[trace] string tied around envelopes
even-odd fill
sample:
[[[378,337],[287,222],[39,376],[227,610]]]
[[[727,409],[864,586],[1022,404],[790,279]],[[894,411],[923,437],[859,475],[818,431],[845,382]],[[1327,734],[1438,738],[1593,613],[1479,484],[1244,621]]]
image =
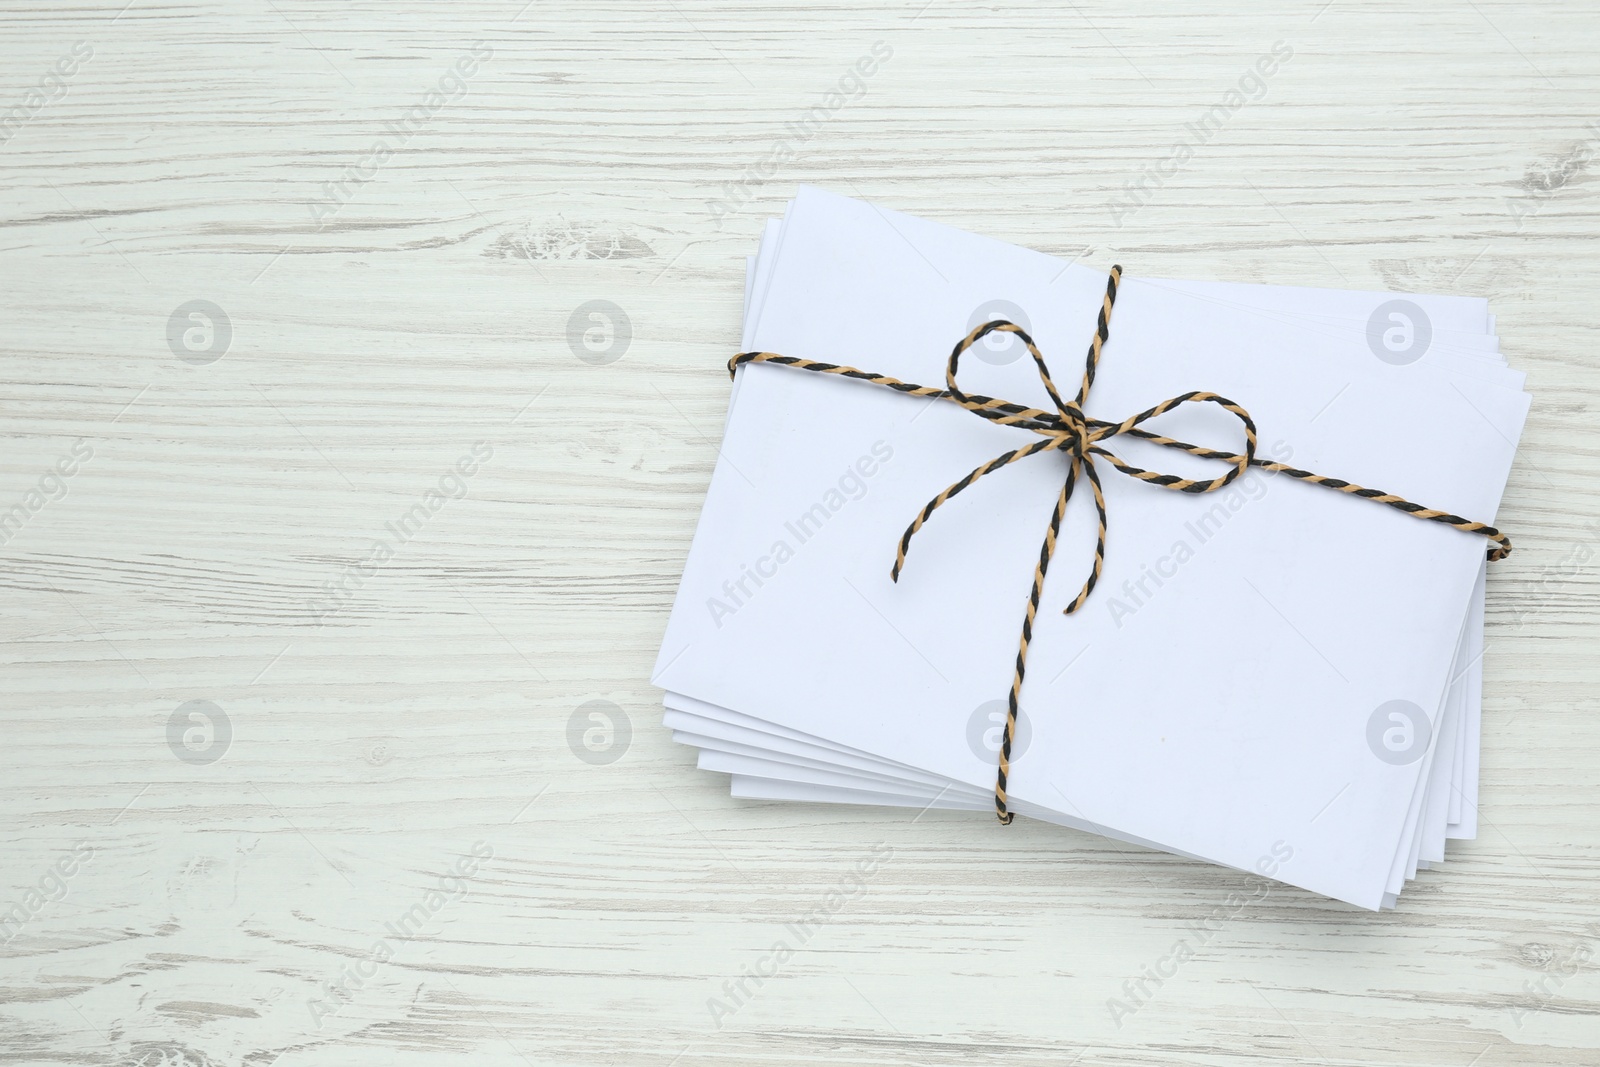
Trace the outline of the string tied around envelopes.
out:
[[[1109,335],[1109,324],[1121,279],[1121,266],[1112,266],[1079,388],[1072,401],[1064,400],[1051,378],[1045,359],[1028,332],[1006,319],[985,322],[956,343],[947,361],[944,389],[913,384],[857,368],[758,351],[740,353],[729,360],[730,377],[745,364],[764,363],[865,381],[909,395],[948,400],[994,423],[1033,432],[1039,439],[1006,452],[971,471],[930,500],[906,528],[898,543],[890,578],[897,583],[912,539],[939,508],[988,474],[1034,455],[1057,450],[1070,459],[1039,554],[1022,626],[1008,702],[995,791],[996,814],[1003,825],[1013,820],[1007,801],[1007,785],[1026,661],[1045,578],[1052,561],[1064,512],[1080,479],[1088,481],[1097,511],[1098,532],[1092,569],[1063,614],[1074,614],[1091,596],[1104,568],[1108,513],[1095,460],[1103,460],[1124,475],[1172,491],[1204,495],[1225,488],[1253,466],[1390,506],[1406,514],[1484,536],[1491,542],[1486,558],[1496,562],[1512,552],[1511,539],[1492,526],[1410,502],[1401,497],[1256,457],[1257,428],[1245,408],[1215,393],[1190,390],[1117,423],[1089,418],[1083,412]],[[955,381],[960,359],[978,340],[997,332],[1014,334],[1024,343],[1056,411],[1049,411],[963,391]],[[1233,415],[1242,426],[1246,446],[1241,454],[1214,449],[1170,438],[1142,427],[1145,423],[1190,402],[1215,404]],[[1107,448],[1105,443],[1123,435],[1226,464],[1229,469],[1217,478],[1195,479],[1150,471],[1127,463]]]

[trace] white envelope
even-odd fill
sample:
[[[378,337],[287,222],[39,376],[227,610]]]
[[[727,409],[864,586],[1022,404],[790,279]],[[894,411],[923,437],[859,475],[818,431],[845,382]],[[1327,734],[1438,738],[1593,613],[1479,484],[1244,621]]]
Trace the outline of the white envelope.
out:
[[[1106,472],[1111,537],[1102,588],[1077,617],[1058,615],[1087,567],[1092,507],[1075,499],[1038,623],[1023,703],[1034,737],[1011,776],[1012,806],[1251,869],[1264,857],[1283,880],[1372,908],[1380,904],[1422,767],[1383,764],[1366,748],[1366,720],[1383,701],[1406,698],[1436,717],[1483,548],[1482,540],[1339,494],[1277,477],[1255,492],[1190,498]],[[974,708],[1004,694],[1037,544],[1064,471],[1060,456],[1038,456],[981,482],[936,515],[914,544],[900,585],[886,578],[895,538],[926,499],[975,465],[1030,439],[941,402],[918,401],[866,385],[770,367],[747,368],[655,678],[663,687],[983,789],[995,772],[968,749],[964,730]],[[1117,419],[1185,389],[1215,389],[1252,409],[1265,450],[1288,449],[1296,465],[1401,493],[1422,503],[1491,519],[1527,405],[1522,394],[1426,365],[1378,366],[1362,345],[1190,300],[1177,316],[1170,293],[1126,281],[1089,414]],[[1104,276],[901,215],[890,224],[940,261],[967,264],[944,280],[892,254],[874,219],[829,204],[833,217],[807,223],[805,194],[797,201],[757,331],[760,347],[935,383],[982,285],[1003,277],[1011,292],[1033,291],[1034,329],[1064,391],[1073,391]],[[1043,391],[1022,364],[974,367],[967,388],[1042,405]],[[1176,412],[1158,425],[1167,433],[1229,448],[1239,439],[1225,420]],[[1131,460],[1186,474],[1202,469],[1191,460],[1113,444]],[[753,587],[747,567],[772,575]]]

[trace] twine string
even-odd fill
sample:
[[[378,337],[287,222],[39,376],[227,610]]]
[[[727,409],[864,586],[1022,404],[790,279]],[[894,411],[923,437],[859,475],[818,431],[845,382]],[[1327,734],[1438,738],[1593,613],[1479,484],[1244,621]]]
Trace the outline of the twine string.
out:
[[[890,579],[898,582],[912,538],[940,507],[990,473],[1031,456],[1050,451],[1066,452],[1069,463],[1038,557],[1023,622],[1007,705],[1007,718],[999,756],[995,798],[996,813],[1002,825],[1012,822],[1006,794],[1020,699],[1035,619],[1065,510],[1080,479],[1089,483],[1097,514],[1098,530],[1093,564],[1080,589],[1062,613],[1070,615],[1083,606],[1093,592],[1103,571],[1108,516],[1096,459],[1102,459],[1123,474],[1171,491],[1203,495],[1225,488],[1253,466],[1390,506],[1407,514],[1488,538],[1488,560],[1504,559],[1513,549],[1508,537],[1492,526],[1412,503],[1401,497],[1256,457],[1257,430],[1247,410],[1214,392],[1189,391],[1116,423],[1089,418],[1083,413],[1109,333],[1109,324],[1121,279],[1120,265],[1110,271],[1080,386],[1072,401],[1063,399],[1035,342],[1023,328],[1003,319],[984,323],[956,343],[947,361],[944,389],[913,384],[855,368],[763,352],[741,352],[729,361],[730,376],[745,364],[764,363],[865,381],[913,396],[945,399],[997,424],[1032,431],[1039,439],[1004,453],[974,469],[930,500],[906,528],[898,543]],[[960,358],[978,341],[994,332],[1013,333],[1024,343],[1056,411],[1048,411],[963,391],[956,381]],[[1143,428],[1143,424],[1188,403],[1216,404],[1240,420],[1246,447],[1240,454],[1183,442]],[[1212,479],[1193,479],[1146,470],[1125,462],[1106,447],[1106,442],[1123,435],[1229,465],[1226,472]]]

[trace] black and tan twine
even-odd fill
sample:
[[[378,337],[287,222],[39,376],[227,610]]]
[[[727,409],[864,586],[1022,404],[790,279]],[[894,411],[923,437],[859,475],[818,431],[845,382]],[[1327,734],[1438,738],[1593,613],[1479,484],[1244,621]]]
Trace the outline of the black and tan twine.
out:
[[[1007,783],[1027,655],[1042,591],[1065,510],[1080,477],[1089,481],[1097,512],[1098,533],[1092,570],[1064,613],[1073,614],[1087,601],[1103,573],[1108,512],[1094,458],[1104,459],[1122,473],[1169,490],[1195,494],[1210,493],[1226,487],[1252,466],[1391,506],[1407,514],[1485,536],[1493,543],[1486,554],[1491,561],[1505,558],[1512,550],[1510,539],[1492,526],[1412,503],[1398,496],[1256,457],[1256,426],[1246,410],[1232,401],[1208,391],[1188,391],[1117,423],[1087,418],[1083,412],[1109,332],[1109,323],[1121,278],[1121,266],[1111,268],[1079,390],[1071,401],[1063,400],[1034,341],[1024,329],[1006,320],[987,321],[957,342],[947,361],[945,389],[928,387],[849,367],[765,352],[742,352],[729,361],[730,376],[744,364],[765,363],[866,381],[912,396],[946,399],[998,424],[1031,430],[1041,439],[1007,452],[973,470],[930,500],[911,522],[899,540],[890,578],[897,582],[912,538],[941,506],[989,473],[1043,451],[1064,451],[1071,460],[1041,547],[1021,631],[999,761],[994,803],[1001,823],[1009,824],[1013,817],[1007,806]],[[1024,342],[1056,411],[1052,412],[962,391],[955,381],[960,358],[975,343],[992,332],[1014,333]],[[1238,418],[1244,429],[1245,451],[1241,454],[1201,447],[1142,429],[1142,424],[1187,403],[1215,403]],[[1226,473],[1213,479],[1192,479],[1149,471],[1128,464],[1102,445],[1121,434],[1231,465]]]

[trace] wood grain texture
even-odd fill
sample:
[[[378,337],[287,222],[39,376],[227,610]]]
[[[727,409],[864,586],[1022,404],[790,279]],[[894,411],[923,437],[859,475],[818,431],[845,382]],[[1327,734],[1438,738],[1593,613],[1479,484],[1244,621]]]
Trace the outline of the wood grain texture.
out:
[[[3,143],[0,508],[28,512],[0,549],[3,652],[2,907],[24,909],[0,946],[0,1062],[30,1064],[798,1064],[959,1063],[1468,1065],[1600,1063],[1597,893],[1600,425],[1596,425],[1600,24],[1587,4],[1309,2],[805,5],[717,0],[269,3],[113,2],[82,7],[8,2],[0,11],[0,108],[26,112]],[[1132,274],[1467,293],[1490,298],[1511,365],[1527,371],[1535,403],[1501,517],[1518,551],[1491,572],[1482,833],[1409,888],[1397,913],[1370,915],[1236,874],[1029,822],[1000,832],[987,817],[738,802],[663,731],[648,674],[713,463],[739,327],[744,254],[801,181]],[[1120,218],[1107,206],[1281,40],[1294,54],[1142,207]],[[890,858],[730,1019],[707,1009],[875,846]],[[597,298],[625,309],[632,339],[616,363],[588,365],[568,342],[573,310]],[[166,334],[175,308],[211,300],[232,323],[226,354],[205,366],[177,359]],[[592,699],[614,702],[632,726],[620,759],[591,766],[568,746],[573,712]],[[176,758],[168,722],[188,700],[212,701],[232,726],[224,756],[208,765]],[[377,567],[372,548],[480,443],[491,455]],[[894,50],[860,94],[800,140],[790,131],[878,40]],[[1183,937],[1201,948],[1128,1019],[1107,1008]],[[793,153],[732,211],[711,210],[789,137]],[[490,52],[439,107],[427,95],[475,48]],[[93,50],[58,87],[49,73],[78,41]],[[316,605],[343,578],[337,612]]]

